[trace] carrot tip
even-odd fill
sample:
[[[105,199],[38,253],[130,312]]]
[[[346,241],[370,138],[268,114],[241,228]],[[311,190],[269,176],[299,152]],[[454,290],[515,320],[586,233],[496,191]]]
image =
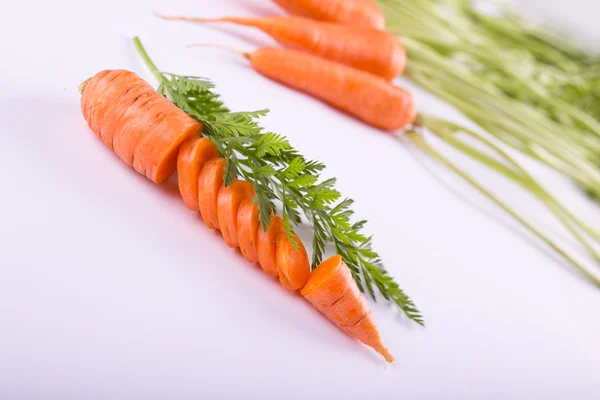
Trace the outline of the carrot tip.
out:
[[[374,348],[388,363],[393,363],[396,361],[393,355],[389,352],[387,348],[384,347],[382,343],[378,343]]]
[[[84,94],[83,93],[87,85],[91,79],[92,78],[89,78],[83,82],[78,86],[78,90],[80,94]]]

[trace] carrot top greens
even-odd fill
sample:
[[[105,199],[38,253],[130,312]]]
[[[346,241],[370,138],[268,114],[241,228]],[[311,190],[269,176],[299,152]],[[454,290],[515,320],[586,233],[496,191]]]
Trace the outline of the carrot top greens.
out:
[[[227,162],[225,173],[225,184],[230,185],[234,179],[242,178],[252,183],[257,193],[255,202],[259,204],[261,225],[265,230],[269,226],[272,213],[275,213],[275,201],[282,203],[282,216],[288,238],[296,245],[292,228],[300,224],[302,213],[314,229],[312,269],[322,262],[327,245],[331,243],[349,267],[358,286],[362,292],[368,291],[375,301],[377,291],[386,300],[398,306],[410,320],[424,326],[424,321],[416,306],[387,272],[379,255],[373,251],[371,239],[360,232],[367,221],[351,222],[353,199],[342,199],[340,192],[335,189],[336,179],[321,180],[320,173],[325,167],[321,162],[308,160],[292,147],[285,137],[265,130],[258,125],[258,119],[267,114],[268,110],[249,112],[232,112],[223,104],[210,81],[201,77],[177,75],[160,71],[148,56],[137,36],[133,41],[145,63],[159,82],[158,91],[170,99],[179,107],[203,125],[203,134],[213,141]]]

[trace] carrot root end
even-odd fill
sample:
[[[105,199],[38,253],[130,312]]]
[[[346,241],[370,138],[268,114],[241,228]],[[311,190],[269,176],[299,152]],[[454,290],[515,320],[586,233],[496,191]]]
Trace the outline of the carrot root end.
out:
[[[375,351],[376,350],[388,363],[393,363],[396,361],[395,358],[381,342],[374,346]]]

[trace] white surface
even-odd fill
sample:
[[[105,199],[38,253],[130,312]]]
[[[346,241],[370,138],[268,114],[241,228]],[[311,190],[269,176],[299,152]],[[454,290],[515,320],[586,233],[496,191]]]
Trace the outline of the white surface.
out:
[[[521,236],[451,194],[423,168],[423,157],[382,134],[312,100],[254,74],[240,58],[216,50],[184,49],[191,42],[221,43],[247,50],[270,41],[264,35],[239,28],[202,27],[158,21],[150,16],[151,9],[208,16],[251,14],[261,9],[276,12],[276,8],[256,0],[253,8],[229,1],[128,2],[112,0],[92,3],[58,0],[48,2],[3,4],[0,22],[0,169],[3,173],[0,224],[0,398],[98,398],[115,399],[182,398],[497,399],[597,399],[600,341],[600,293]],[[355,198],[358,217],[369,219],[368,229],[390,272],[419,306],[428,324],[426,330],[405,325],[391,308],[372,304],[385,342],[398,359],[398,364],[385,367],[373,352],[345,337],[305,302],[292,296],[233,251],[193,213],[185,209],[174,186],[156,187],[117,160],[90,131],[80,114],[77,84],[103,68],[128,68],[150,79],[129,40],[138,34],[161,69],[213,78],[231,109],[272,108],[263,125],[286,135],[306,156],[324,161],[345,195]],[[599,223],[598,213],[571,186],[544,169],[534,166],[541,176],[591,223]],[[453,117],[455,112],[419,91],[420,109]],[[555,225],[527,199],[518,202],[519,209],[553,230]],[[489,184],[512,196],[511,188],[490,175]],[[454,187],[466,187],[439,169],[437,174]],[[467,191],[481,206],[501,216],[493,207]]]

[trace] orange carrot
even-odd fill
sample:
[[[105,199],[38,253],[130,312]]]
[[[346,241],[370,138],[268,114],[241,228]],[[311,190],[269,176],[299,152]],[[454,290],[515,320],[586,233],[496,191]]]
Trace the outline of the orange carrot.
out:
[[[218,221],[221,232],[225,241],[229,247],[234,248],[239,246],[237,227],[237,218],[240,205],[243,200],[252,199],[256,194],[251,183],[246,181],[236,180],[230,186],[221,188],[218,194]]]
[[[277,238],[280,233],[284,232],[284,227],[283,220],[278,216],[272,216],[270,225],[265,233],[261,225],[258,227],[258,231],[256,245],[256,251],[259,263],[264,271],[268,274],[274,276],[278,276],[276,260],[276,256]]]
[[[310,265],[308,255],[300,238],[296,235],[294,239],[299,249],[295,249],[285,233],[280,233],[277,238],[276,257],[276,266],[280,281],[286,290],[293,292],[305,286],[310,274]]]
[[[237,221],[237,232],[240,249],[245,258],[250,262],[258,262],[258,256],[256,253],[256,247],[258,232],[260,228],[259,215],[259,209],[252,199],[247,199],[242,201],[238,210]]]
[[[258,28],[269,35],[284,47],[305,52],[375,74],[389,81],[402,74],[406,64],[406,52],[396,36],[388,32],[368,28],[354,27],[333,23],[315,21],[300,17],[281,17],[243,18],[229,17],[212,19],[156,15],[167,20],[181,20],[191,22],[228,22]]]
[[[99,73],[89,80],[82,90],[81,106],[83,114],[93,132],[123,160],[156,183],[163,183],[176,171],[176,156],[182,142],[188,138],[200,134],[201,125],[157,92],[148,84],[133,72],[122,70],[107,70]]]
[[[82,85],[81,107],[84,116],[95,133],[124,160],[146,174],[148,178],[158,183],[167,179],[178,164],[181,169],[180,190],[188,206],[197,206],[209,228],[220,228],[227,243],[233,247],[239,245],[244,256],[250,261],[258,261],[268,275],[278,276],[283,286],[290,291],[302,289],[301,294],[347,334],[372,347],[391,362],[394,358],[383,345],[371,313],[350,272],[339,255],[322,263],[311,275],[307,252],[299,238],[294,236],[298,249],[293,247],[284,231],[283,219],[274,215],[266,233],[259,222],[259,208],[253,201],[254,191],[250,182],[236,181],[228,187],[222,186],[226,159],[220,158],[211,140],[199,138],[200,126],[150,87],[136,75],[128,71],[119,70],[101,72]],[[194,194],[194,181],[197,177],[197,200]]]
[[[405,89],[391,84],[382,78],[347,66],[294,50],[271,48],[262,48],[252,53],[243,53],[228,49],[247,58],[256,71],[273,80],[317,98],[371,125],[386,131],[400,130],[413,122],[416,116],[416,106],[412,94]]]
[[[288,12],[294,15],[303,16],[318,20],[329,21],[358,26],[363,26],[378,29],[383,29],[385,25],[385,17],[375,1],[371,0],[274,0],[277,4]]]
[[[356,284],[350,271],[340,256],[334,256],[324,262],[313,271],[301,293],[310,303],[346,333],[374,349],[389,362],[396,360],[383,345],[378,330],[366,301]]]
[[[206,138],[190,138],[182,144],[178,156],[177,168],[178,172],[178,179],[180,192],[186,206],[190,209],[195,211],[199,211],[198,196],[198,185],[200,173],[203,167],[206,162],[219,156],[218,150],[211,140]]]
[[[219,229],[218,212],[217,207],[218,195],[219,191],[223,185],[224,173],[226,162],[224,158],[217,158],[207,162],[202,169],[200,174],[198,187],[199,191],[198,201],[201,214],[207,226],[212,229]]]

